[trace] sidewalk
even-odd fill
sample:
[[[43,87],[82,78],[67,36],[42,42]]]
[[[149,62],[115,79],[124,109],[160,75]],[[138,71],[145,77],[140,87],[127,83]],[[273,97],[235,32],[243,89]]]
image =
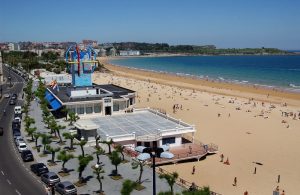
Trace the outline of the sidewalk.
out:
[[[131,169],[131,162],[123,164],[121,163],[118,167],[118,171],[123,177],[123,179],[117,181],[113,180],[108,176],[115,167],[111,163],[109,159],[106,155],[100,155],[100,162],[103,162],[104,166],[105,173],[103,174],[104,178],[102,181],[103,183],[103,189],[106,195],[120,195],[121,190],[123,181],[127,179],[134,181],[138,180],[139,173],[139,169]],[[89,164],[83,173],[83,177],[92,176],[85,186],[77,187],[78,194],[96,194],[95,191],[99,190],[99,183],[96,177],[93,173],[91,166],[95,165],[97,160],[96,155],[93,155],[94,149],[93,147],[86,146],[84,149],[86,154],[91,154],[95,158]],[[37,127],[37,131],[42,133],[50,130],[46,129],[45,125],[42,121],[42,112],[37,101],[32,101],[30,110],[29,115],[35,119],[36,123],[33,125]],[[144,167],[144,171],[142,176],[143,186],[147,187],[141,191],[134,190],[131,195],[144,194],[152,194],[152,169],[148,167]],[[78,179],[78,174],[77,170],[78,164],[78,159],[75,158],[68,161],[64,166],[69,169],[73,169],[69,176],[61,177],[61,181],[69,181],[75,183]],[[36,162],[41,162],[47,165],[47,161],[51,158],[51,154],[45,157],[41,157],[38,155],[42,153],[42,146],[39,154],[36,149],[31,149],[36,144],[33,142],[27,142],[27,146],[33,153]],[[170,190],[166,180],[160,180],[157,173],[156,186],[157,194],[161,191],[165,191]],[[57,173],[61,170],[62,162],[57,161],[57,165],[53,166],[48,166],[50,172],[51,171]],[[68,125],[69,122],[64,121],[64,119],[58,120],[60,125],[65,125],[66,129],[61,132],[61,135],[71,129],[72,127]],[[73,153],[76,157],[81,154],[80,146],[75,146],[76,148]],[[182,188],[175,183],[174,188],[174,192],[181,192]],[[59,140],[55,140],[50,144],[55,147],[60,146],[55,143]],[[66,146],[69,146],[69,140],[66,140],[65,145],[61,146],[61,149]],[[41,142],[41,138],[38,138],[38,145],[42,145]],[[132,158],[125,156],[125,159],[131,161]],[[103,145],[103,148],[106,149],[106,145]],[[24,137],[27,132],[23,132]],[[56,153],[57,158],[58,153]],[[21,130],[24,131],[24,128]]]

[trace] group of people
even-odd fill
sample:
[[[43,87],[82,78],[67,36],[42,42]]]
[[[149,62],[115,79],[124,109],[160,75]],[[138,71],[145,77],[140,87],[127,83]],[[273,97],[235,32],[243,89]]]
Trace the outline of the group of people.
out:
[[[173,107],[173,113],[177,113],[175,112],[179,109],[182,110],[183,108],[181,103],[180,107],[179,104],[174,104]]]

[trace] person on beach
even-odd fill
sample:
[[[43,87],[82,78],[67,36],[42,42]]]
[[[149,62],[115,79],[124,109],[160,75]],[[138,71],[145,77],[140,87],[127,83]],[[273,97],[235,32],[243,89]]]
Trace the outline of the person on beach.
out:
[[[281,194],[281,195],[285,195],[285,191],[283,190]]]
[[[220,162],[223,162],[224,156],[222,153],[220,156],[221,159]]]
[[[234,184],[232,185],[237,186],[237,177],[235,177],[234,180]]]
[[[195,166],[193,166],[192,171],[193,176],[195,173]]]
[[[245,190],[244,195],[248,195],[248,191],[246,191]]]

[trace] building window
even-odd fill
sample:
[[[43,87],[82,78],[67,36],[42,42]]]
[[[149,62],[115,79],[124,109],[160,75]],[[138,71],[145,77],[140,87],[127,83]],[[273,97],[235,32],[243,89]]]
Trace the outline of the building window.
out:
[[[163,138],[162,141],[162,145],[170,144],[174,144],[175,142],[175,137],[171,137],[167,138]]]
[[[111,99],[104,99],[104,103],[110,103],[111,101]]]
[[[94,105],[94,112],[96,113],[100,113],[101,111],[101,106],[97,104],[98,105]]]
[[[93,111],[93,107],[89,105],[90,106],[86,106],[86,114],[91,114]]]
[[[119,102],[114,102],[113,105],[113,111],[119,111]]]
[[[83,106],[79,106],[78,108],[77,106],[77,114],[84,114],[84,107]]]

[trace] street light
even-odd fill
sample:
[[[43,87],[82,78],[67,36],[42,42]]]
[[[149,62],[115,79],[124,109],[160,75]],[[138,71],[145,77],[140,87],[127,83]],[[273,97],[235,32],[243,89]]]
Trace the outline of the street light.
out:
[[[152,162],[153,178],[153,195],[156,195],[156,174],[155,169],[156,165],[155,162],[155,158],[160,158],[162,157],[162,153],[166,153],[166,151],[168,147],[148,147],[144,148],[142,153],[138,156],[137,155],[137,159],[142,160],[146,160],[152,158]],[[172,158],[175,156],[169,152],[167,153],[171,154],[170,157],[166,157],[166,155],[163,155],[165,159],[166,158]],[[149,154],[151,156],[146,156],[145,154]]]

